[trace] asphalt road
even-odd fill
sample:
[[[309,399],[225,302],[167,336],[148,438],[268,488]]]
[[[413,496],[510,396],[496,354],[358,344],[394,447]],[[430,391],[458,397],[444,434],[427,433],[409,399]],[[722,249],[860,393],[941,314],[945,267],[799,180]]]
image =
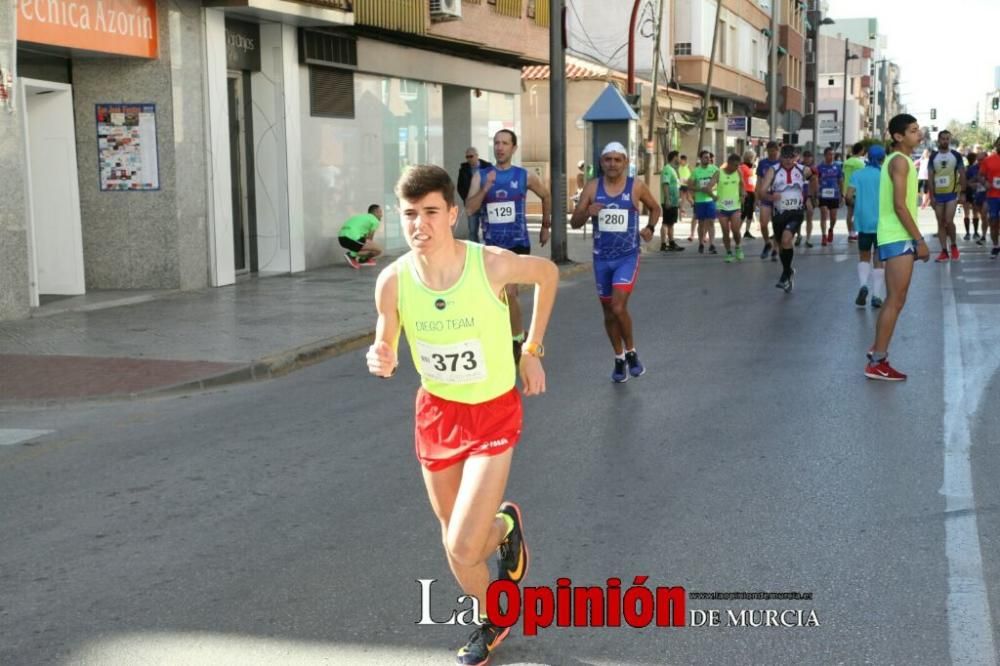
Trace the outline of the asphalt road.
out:
[[[723,627],[543,628],[532,638],[517,629],[495,656],[495,664],[996,664],[1000,622],[1000,471],[996,332],[1000,319],[1000,266],[971,249],[959,265],[920,265],[892,349],[892,363],[911,376],[905,384],[870,383],[861,375],[876,313],[855,308],[855,260],[841,244],[837,251],[798,256],[796,290],[789,296],[774,288],[777,266],[754,258],[735,266],[693,253],[645,258],[631,306],[646,375],[620,386],[610,383],[611,357],[589,273],[563,284],[547,341],[548,394],[526,401],[525,435],[516,452],[508,495],[523,507],[533,563],[526,585],[553,585],[560,576],[584,586],[648,575],[648,586],[682,586],[690,592],[811,592],[812,600],[688,600],[686,609],[719,610]],[[33,439],[0,447],[0,664],[270,664],[449,663],[467,628],[419,625],[422,579],[434,579],[433,616],[446,617],[460,591],[450,578],[412,450],[412,408],[417,379],[407,360],[391,382],[369,378],[359,351],[273,381],[195,395],[126,403],[0,412],[0,436],[16,441],[14,430],[43,430]],[[819,627],[727,627],[727,610],[814,610]]]

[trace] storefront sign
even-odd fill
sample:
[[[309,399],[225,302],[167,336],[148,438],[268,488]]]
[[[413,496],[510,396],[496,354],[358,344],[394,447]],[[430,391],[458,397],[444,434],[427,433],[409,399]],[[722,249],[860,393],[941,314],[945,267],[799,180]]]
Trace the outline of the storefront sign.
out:
[[[749,127],[748,117],[743,117],[729,116],[726,120],[726,134],[732,136],[739,136],[744,137],[748,135]]]
[[[225,24],[227,63],[227,68],[231,70],[260,71],[261,67],[260,42],[260,35],[259,24],[226,19]]]
[[[101,52],[150,58],[158,57],[156,0],[18,0],[17,39],[21,41]]]
[[[96,109],[99,158],[100,191],[138,191],[159,190],[155,110],[155,104],[97,104]]]

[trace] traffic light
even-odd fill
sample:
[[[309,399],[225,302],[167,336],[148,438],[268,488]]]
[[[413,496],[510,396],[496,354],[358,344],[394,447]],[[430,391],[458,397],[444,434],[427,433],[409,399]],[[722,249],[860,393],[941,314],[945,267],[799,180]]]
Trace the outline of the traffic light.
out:
[[[1000,109],[1000,97],[994,97],[992,101],[992,110],[996,110]]]
[[[931,120],[935,120],[937,116],[936,109],[937,108],[931,108],[930,111],[930,118]]]

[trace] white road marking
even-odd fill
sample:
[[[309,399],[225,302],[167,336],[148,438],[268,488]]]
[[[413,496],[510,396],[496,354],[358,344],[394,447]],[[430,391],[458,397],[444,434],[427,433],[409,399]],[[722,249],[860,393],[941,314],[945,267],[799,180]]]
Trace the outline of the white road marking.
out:
[[[951,663],[958,665],[997,666],[992,620],[984,578],[970,459],[971,446],[970,419],[977,411],[986,384],[995,369],[996,362],[980,363],[984,356],[976,349],[967,357],[962,348],[963,338],[971,345],[978,345],[979,333],[974,309],[970,306],[963,310],[963,323],[971,326],[964,337],[960,335],[958,307],[955,298],[950,272],[943,271],[941,284],[943,300],[944,348],[949,351],[944,354],[944,459],[943,482],[940,492],[946,499],[946,554],[948,562],[948,586],[947,609]],[[964,358],[975,358],[976,362],[965,363]]]
[[[0,429],[0,446],[13,446],[55,432],[51,430],[23,429]]]

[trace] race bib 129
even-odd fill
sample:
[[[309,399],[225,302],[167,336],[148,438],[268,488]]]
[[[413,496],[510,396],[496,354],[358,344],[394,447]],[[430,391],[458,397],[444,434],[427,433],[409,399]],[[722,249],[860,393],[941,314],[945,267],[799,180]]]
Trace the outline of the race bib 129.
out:
[[[474,339],[446,345],[435,345],[419,340],[415,341],[420,365],[419,372],[423,377],[447,384],[462,384],[478,382],[486,379],[487,375],[482,347],[479,340]]]
[[[487,204],[487,210],[488,222],[491,224],[510,224],[516,221],[515,205],[514,202],[493,202]]]

